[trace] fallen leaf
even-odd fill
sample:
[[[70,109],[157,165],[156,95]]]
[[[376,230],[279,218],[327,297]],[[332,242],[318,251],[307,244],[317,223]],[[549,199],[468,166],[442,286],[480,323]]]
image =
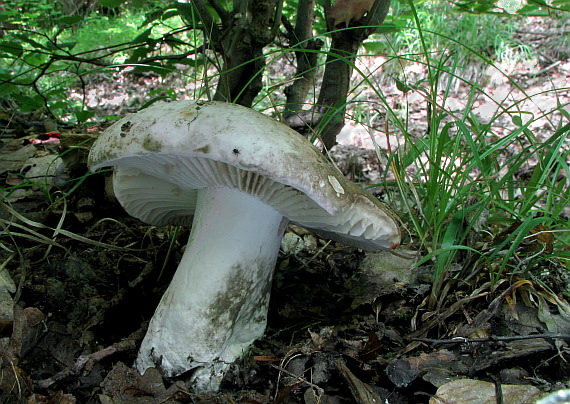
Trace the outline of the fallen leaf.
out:
[[[497,402],[495,385],[493,383],[470,379],[458,379],[442,385],[437,391],[434,397],[430,398],[429,404],[493,404]],[[532,404],[543,395],[536,387],[527,385],[507,385],[503,384],[501,387],[503,404]]]

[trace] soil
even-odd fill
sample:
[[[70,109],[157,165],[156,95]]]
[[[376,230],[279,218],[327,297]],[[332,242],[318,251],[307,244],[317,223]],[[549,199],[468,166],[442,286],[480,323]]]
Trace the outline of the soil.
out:
[[[51,123],[40,118],[20,115],[18,121],[3,119],[0,181],[14,192],[4,193],[0,218],[0,350],[1,356],[0,401],[10,403],[314,403],[428,403],[443,384],[456,379],[491,382],[494,394],[502,386],[517,386],[514,391],[527,395],[516,402],[532,402],[543,393],[569,387],[568,342],[570,334],[569,306],[563,298],[569,285],[566,265],[554,259],[525,278],[516,274],[502,280],[494,291],[489,289],[486,268],[466,254],[450,270],[442,298],[436,307],[429,305],[432,267],[424,266],[411,270],[415,258],[412,244],[395,254],[370,254],[324,240],[302,229],[291,226],[285,238],[295,241],[293,247],[284,246],[275,273],[266,334],[226,376],[220,394],[196,395],[184,385],[190,374],[168,380],[152,369],[141,376],[132,366],[149,319],[178,264],[190,230],[150,227],[128,216],[107,191],[106,174],[86,175],[85,154],[102,127],[61,129],[61,138],[34,143]],[[372,133],[386,148],[392,132],[349,125],[332,155],[348,177],[373,184],[381,175],[381,163],[367,143]],[[133,94],[144,94],[166,85],[157,78],[116,73],[115,80],[93,78],[93,106],[100,115],[122,115],[146,100],[133,101]],[[558,59],[529,67],[522,64],[512,67],[511,77],[530,93],[554,87],[566,87],[570,79],[570,59]],[[407,104],[418,135],[425,131],[425,102],[411,94],[403,95],[392,82],[385,87],[391,105]],[[568,107],[569,94],[544,93],[520,108],[533,112],[547,111],[559,103]],[[485,91],[497,100],[525,98],[517,87],[489,78]],[[537,137],[548,137],[560,115],[532,124]],[[551,241],[535,236],[524,247],[544,255]],[[459,85],[448,101],[459,111],[468,90]],[[494,103],[481,99],[472,111],[484,119]],[[30,187],[31,170],[35,167],[41,174],[53,169],[46,184],[39,174]],[[64,166],[53,165],[54,157],[65,152]],[[494,240],[481,240],[477,247],[483,250]],[[379,62],[372,59],[363,61],[370,70]],[[481,395],[482,384],[468,389]],[[120,98],[120,103],[103,102]],[[496,122],[508,128],[509,122]]]

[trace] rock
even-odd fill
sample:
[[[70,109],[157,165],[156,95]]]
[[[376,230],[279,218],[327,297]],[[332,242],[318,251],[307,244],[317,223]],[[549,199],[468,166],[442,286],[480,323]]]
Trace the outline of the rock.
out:
[[[458,379],[445,384],[438,389],[434,397],[430,398],[429,404],[494,404],[498,402],[496,396],[496,389],[493,383],[470,379]],[[503,404],[532,404],[543,395],[536,387],[527,385],[501,385]]]
[[[354,299],[352,305],[352,309],[364,304],[373,303],[376,298],[388,294],[397,292],[412,284],[417,282],[417,273],[411,269],[417,259],[411,253],[409,258],[405,258],[396,255],[388,251],[368,254],[361,264],[357,272],[351,279],[347,281],[347,288],[351,291],[351,295]]]

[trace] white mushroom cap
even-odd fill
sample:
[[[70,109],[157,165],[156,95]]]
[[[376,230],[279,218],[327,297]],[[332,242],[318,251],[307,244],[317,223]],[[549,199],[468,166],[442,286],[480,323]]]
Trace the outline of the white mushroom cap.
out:
[[[187,246],[173,279],[157,307],[139,351],[135,366],[142,372],[151,367],[159,367],[166,376],[177,376],[194,368],[190,382],[197,392],[217,390],[227,369],[265,330],[272,275],[287,219],[339,241],[370,250],[393,248],[399,243],[400,235],[396,220],[389,209],[359,187],[347,180],[305,139],[288,127],[250,109],[225,103],[180,101],[155,105],[119,121],[106,130],[94,145],[89,156],[91,170],[106,166],[115,166],[114,186],[115,194],[128,213],[146,222],[158,225],[193,223]]]
[[[177,101],[168,103],[159,103],[115,123],[97,140],[89,156],[89,165],[92,171],[107,166],[118,167],[114,184],[116,196],[129,214],[151,224],[159,225],[172,224],[186,225],[191,223],[196,203],[196,189],[223,186],[238,189],[258,198],[294,223],[309,228],[330,239],[367,250],[395,248],[401,239],[396,217],[389,208],[360,187],[349,181],[314,147],[307,140],[287,126],[251,109],[227,103]]]

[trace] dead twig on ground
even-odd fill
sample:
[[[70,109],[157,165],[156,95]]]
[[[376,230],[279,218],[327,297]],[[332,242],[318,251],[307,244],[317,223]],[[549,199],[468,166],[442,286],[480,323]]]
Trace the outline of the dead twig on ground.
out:
[[[311,387],[319,392],[319,394],[323,394],[324,390],[320,387],[315,384],[310,382],[303,378],[293,373],[288,371],[282,367],[273,364],[269,362],[267,362],[268,365],[285,374],[297,380],[302,383],[307,385]]]
[[[363,382],[359,379],[351,372],[342,359],[337,360],[337,367],[340,372],[342,377],[347,384],[355,401],[360,404],[373,403],[381,403],[382,400],[379,394],[368,384]]]
[[[492,336],[481,338],[454,337],[449,339],[440,339],[418,338],[412,338],[413,341],[423,342],[430,345],[430,347],[435,348],[440,345],[451,344],[463,344],[491,342],[508,342],[520,340],[537,339],[544,339],[548,341],[550,339],[570,339],[570,334],[555,334],[545,333],[543,334],[538,334],[519,336]]]
[[[144,326],[131,334],[125,339],[101,350],[88,355],[81,355],[72,366],[66,368],[47,379],[36,381],[35,383],[38,388],[46,389],[61,380],[70,377],[76,376],[84,372],[89,373],[93,367],[93,365],[105,358],[117,353],[136,349],[146,332],[146,326]]]

